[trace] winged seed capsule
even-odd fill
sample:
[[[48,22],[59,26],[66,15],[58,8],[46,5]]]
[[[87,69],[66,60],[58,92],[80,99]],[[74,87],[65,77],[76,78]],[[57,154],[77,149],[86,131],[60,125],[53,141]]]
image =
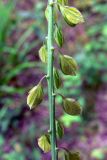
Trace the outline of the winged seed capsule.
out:
[[[63,101],[63,108],[66,113],[70,115],[75,115],[73,116],[81,114],[81,108],[79,103],[73,99],[68,98],[64,98]]]
[[[57,0],[57,2],[63,5],[68,5],[68,0]]]
[[[70,160],[72,159],[73,160],[80,160],[80,156],[79,152],[70,152],[70,156],[69,154]]]
[[[41,149],[46,153],[50,151],[51,149],[51,147],[49,139],[47,135],[45,135],[41,136],[38,140],[38,144]]]
[[[64,6],[60,5],[60,10],[62,14],[62,15],[64,18],[64,19],[68,25],[73,26],[77,25],[77,24],[85,22],[84,21],[84,19],[80,11],[78,10],[74,7]]]
[[[54,67],[54,72],[53,76],[54,74],[54,80],[55,86],[58,90],[59,89],[62,83],[62,81],[59,75],[59,73]]]
[[[80,160],[80,156],[78,152],[71,152],[66,150],[65,152],[64,150],[64,160]]]
[[[64,39],[61,29],[56,25],[55,24],[55,28],[54,37],[56,42],[59,47],[62,47],[64,40]]]
[[[72,57],[65,55],[60,55],[60,60],[59,58],[60,62],[60,66],[62,71],[65,75],[74,75],[75,76],[78,69],[78,67],[77,63]]]
[[[61,139],[63,137],[64,133],[64,129],[62,123],[56,120],[56,134],[58,139]]]
[[[41,60],[43,63],[47,63],[47,56],[48,58],[47,50],[45,45],[44,45],[40,48],[39,52],[39,56]]]
[[[39,83],[38,85],[32,88],[29,92],[29,94],[27,98],[27,103],[30,108],[31,109],[35,108],[42,102],[43,98],[43,88],[41,84]]]
[[[49,16],[49,6],[47,6],[45,10],[45,16],[48,22]],[[56,12],[55,11],[53,7],[53,15],[55,20],[57,20],[58,17]]]

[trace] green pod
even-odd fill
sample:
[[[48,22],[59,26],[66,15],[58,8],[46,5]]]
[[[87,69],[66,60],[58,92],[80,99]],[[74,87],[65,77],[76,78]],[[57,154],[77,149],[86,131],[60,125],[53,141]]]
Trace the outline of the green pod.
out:
[[[76,62],[72,57],[65,55],[60,55],[60,60],[59,58],[60,64],[60,65],[62,72],[66,75],[71,75],[75,76],[78,69],[78,66]]]
[[[45,10],[45,16],[48,22],[49,12],[49,7],[47,6]]]
[[[59,73],[54,67],[54,73],[53,74],[54,78],[54,82],[56,89],[59,89],[61,87],[62,81],[59,75]]]
[[[80,160],[80,156],[78,152],[71,152],[67,150],[65,150],[64,153],[64,160]]]
[[[43,99],[43,94],[44,96],[43,92],[43,88],[41,84],[39,83],[38,85],[32,88],[29,92],[27,99],[27,103],[30,108],[31,109],[35,108],[41,103]]]
[[[50,141],[49,142],[49,137],[46,135],[42,135],[38,140],[38,146],[46,153],[50,152],[51,148]]]
[[[84,21],[84,19],[80,11],[74,7],[64,6],[60,5],[60,10],[64,19],[68,25],[72,26],[72,27],[80,23],[83,23]]]
[[[64,155],[64,160],[70,160],[69,152],[66,152],[65,150]]]
[[[58,139],[61,139],[63,137],[64,133],[64,129],[62,124],[60,124],[62,123],[56,120],[56,134]]]
[[[39,52],[39,56],[41,60],[43,63],[47,63],[48,53],[47,52],[46,45],[44,45],[40,48]]]
[[[59,47],[63,47],[62,46],[64,42],[64,38],[62,32],[62,31],[56,24],[55,26],[54,37],[56,42]]]
[[[71,158],[68,160],[80,160],[80,156],[79,152],[70,152],[69,157]]]
[[[81,108],[79,103],[73,99],[67,98],[63,98],[63,108],[66,113],[73,116],[80,115],[81,113]]]
[[[49,6],[47,6],[45,10],[45,16],[48,22],[49,16]],[[54,20],[56,21],[58,17],[57,13],[56,12],[55,8],[53,8],[53,12]]]

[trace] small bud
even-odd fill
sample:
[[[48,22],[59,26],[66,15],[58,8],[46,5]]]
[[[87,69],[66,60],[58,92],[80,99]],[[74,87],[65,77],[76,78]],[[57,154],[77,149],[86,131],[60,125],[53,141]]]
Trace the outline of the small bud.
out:
[[[50,144],[49,137],[46,135],[41,136],[38,140],[38,144],[41,149],[46,153],[50,151],[51,149],[51,145]]]
[[[58,139],[62,138],[64,134],[64,129],[62,124],[60,123],[62,122],[56,121],[56,134]]]
[[[68,98],[64,98],[63,101],[63,108],[66,113],[70,115],[75,115],[73,116],[81,114],[81,108],[79,103],[73,99]]]
[[[57,89],[60,88],[60,87],[62,83],[61,79],[57,70],[54,68],[54,75],[53,73],[54,77],[54,80],[55,86]]]
[[[62,14],[62,15],[64,18],[64,19],[68,25],[73,26],[77,25],[77,24],[85,22],[84,21],[83,17],[81,13],[81,12],[74,7],[64,6],[60,5],[60,10]]]
[[[56,1],[62,5],[68,5],[68,0],[58,0]]]
[[[42,102],[43,98],[43,88],[41,84],[38,84],[38,85],[32,88],[29,92],[29,94],[27,98],[27,103],[30,108],[31,109],[35,108]]]
[[[39,56],[41,60],[43,63],[47,63],[47,59],[48,55],[47,50],[45,45],[44,45],[40,48],[39,52]]]
[[[56,25],[55,24],[55,28],[54,37],[56,42],[59,47],[62,47],[64,40],[64,39],[61,29]]]
[[[76,74],[77,69],[78,71],[78,66],[76,62],[72,57],[65,55],[60,55],[60,65],[62,72],[66,75],[74,75],[75,77]]]

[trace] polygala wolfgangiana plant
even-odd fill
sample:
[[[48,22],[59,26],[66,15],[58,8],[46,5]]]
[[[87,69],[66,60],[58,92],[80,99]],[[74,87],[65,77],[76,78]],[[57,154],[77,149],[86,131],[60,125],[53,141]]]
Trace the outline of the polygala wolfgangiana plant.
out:
[[[64,111],[65,112],[70,115],[75,116],[81,114],[81,109],[80,105],[75,99],[71,98],[67,98],[65,97],[57,91],[61,86],[62,85],[62,81],[59,74],[58,69],[54,67],[54,62],[56,57],[54,57],[54,50],[55,52],[54,41],[55,41],[57,46],[61,49],[64,43],[64,38],[62,30],[59,26],[58,22],[58,18],[59,16],[58,11],[62,16],[65,21],[69,26],[74,27],[79,24],[84,22],[83,16],[82,15],[79,10],[74,7],[72,7],[68,6],[68,0],[48,0],[48,4],[46,9],[45,11],[45,15],[48,22],[48,35],[46,38],[47,43],[43,43],[45,44],[40,48],[39,52],[39,56],[42,62],[46,65],[47,65],[47,75],[44,76],[37,85],[32,88],[29,92],[27,99],[27,103],[31,110],[32,109],[38,107],[38,105],[42,102],[44,94],[43,89],[42,81],[46,78],[47,79],[48,87],[49,108],[50,118],[50,127],[48,132],[40,137],[38,140],[38,144],[41,149],[46,153],[50,151],[51,151],[52,160],[58,160],[58,153],[61,149],[63,151],[65,160],[79,160],[80,158],[78,152],[72,152],[65,148],[58,148],[57,144],[57,140],[63,136],[64,134],[64,130],[62,125],[60,121],[56,120],[55,115],[55,97],[59,94],[62,98],[62,107]],[[71,57],[67,55],[62,54],[58,49],[59,54],[58,55],[58,59],[61,71],[64,73],[62,74],[68,75],[75,76],[77,72],[78,68],[77,62]]]

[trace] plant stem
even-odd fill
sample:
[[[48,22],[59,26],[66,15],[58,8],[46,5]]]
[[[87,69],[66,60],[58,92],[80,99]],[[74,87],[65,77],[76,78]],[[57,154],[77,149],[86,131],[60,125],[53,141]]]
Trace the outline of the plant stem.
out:
[[[57,156],[57,152],[56,147],[57,147],[56,140],[56,134],[55,117],[55,103],[54,88],[53,71],[53,56],[54,52],[53,41],[54,23],[53,6],[53,4],[54,0],[48,0],[49,6],[49,10],[48,27],[48,38],[47,42],[48,52],[48,66],[47,70],[48,80],[48,92],[49,102],[50,118],[50,134],[51,148],[52,160],[58,160]]]

